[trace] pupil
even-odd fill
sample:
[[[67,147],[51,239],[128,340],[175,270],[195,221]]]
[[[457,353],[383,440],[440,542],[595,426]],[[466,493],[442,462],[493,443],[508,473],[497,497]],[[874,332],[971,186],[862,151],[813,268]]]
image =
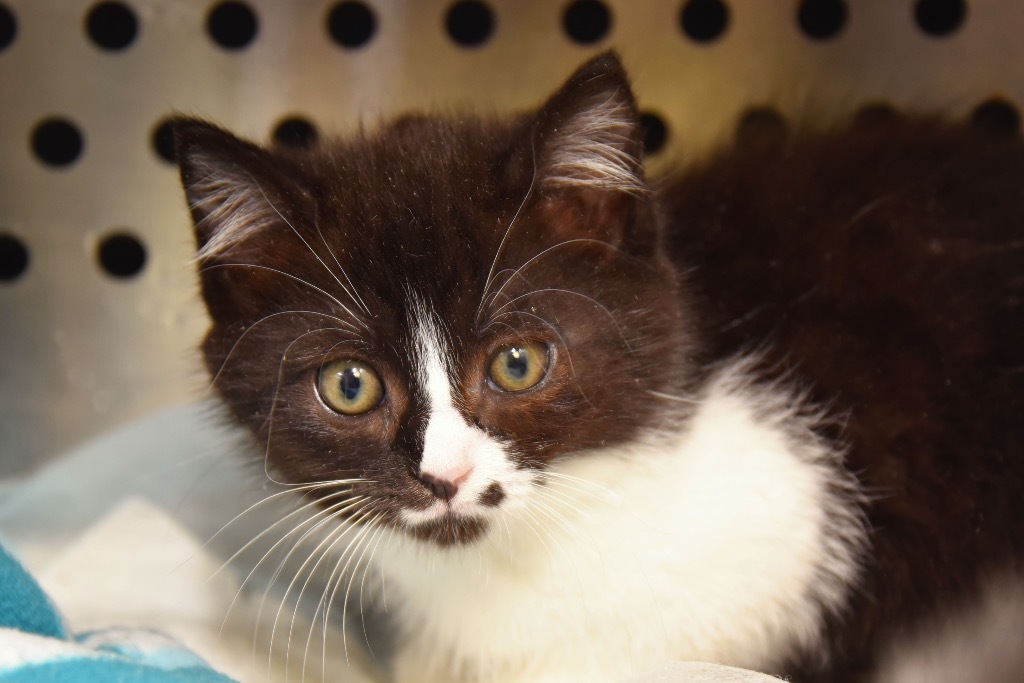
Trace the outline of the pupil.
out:
[[[528,364],[525,354],[520,349],[513,349],[509,351],[506,364],[508,373],[513,377],[517,379],[522,379],[527,374]]]
[[[360,392],[362,383],[359,370],[355,368],[349,368],[342,373],[340,379],[340,390],[346,401],[352,401]]]

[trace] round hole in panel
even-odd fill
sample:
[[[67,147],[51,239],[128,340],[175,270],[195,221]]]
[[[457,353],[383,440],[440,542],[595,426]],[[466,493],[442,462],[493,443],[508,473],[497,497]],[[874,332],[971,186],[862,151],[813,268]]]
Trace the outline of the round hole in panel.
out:
[[[950,35],[960,28],[966,18],[967,8],[965,0],[918,0],[914,7],[914,16],[915,22],[922,31],[929,35],[936,37],[944,37]]]
[[[464,47],[478,47],[485,43],[491,36],[494,30],[495,19],[492,10],[484,3],[477,0],[463,0],[451,6],[446,14],[445,25],[449,36],[458,44]]]
[[[1019,111],[1013,103],[1001,98],[992,98],[982,103],[975,108],[970,117],[970,125],[973,130],[982,135],[993,138],[1010,138],[1019,134],[1021,127],[1021,119]]]
[[[93,43],[104,50],[117,51],[125,49],[133,43],[138,33],[138,20],[132,9],[123,3],[110,1],[97,3],[87,13],[85,23],[86,32]]]
[[[844,0],[803,0],[798,10],[797,18],[801,31],[807,36],[816,40],[825,40],[833,38],[841,32],[847,20],[847,8]]]
[[[891,105],[885,102],[870,102],[861,106],[855,113],[853,119],[853,124],[855,127],[868,128],[874,128],[886,125],[895,122],[901,118],[901,114]]]
[[[351,49],[361,47],[370,41],[376,32],[376,17],[372,10],[364,3],[355,1],[338,2],[329,12],[327,18],[327,29],[334,42],[345,48]]]
[[[84,144],[83,136],[76,125],[67,119],[54,117],[42,121],[32,130],[30,143],[35,156],[45,165],[53,167],[62,167],[67,166],[75,162],[83,152]]]
[[[258,31],[258,20],[256,15],[249,6],[236,0],[229,0],[217,4],[212,7],[207,17],[206,27],[209,35],[220,46],[229,50],[239,50],[248,46],[254,39]]]
[[[778,149],[785,143],[789,132],[787,123],[780,113],[773,108],[765,106],[750,108],[742,114],[738,122],[736,132],[736,141],[739,146],[754,150],[767,151]]]
[[[150,138],[151,147],[157,156],[164,161],[170,163],[175,163],[176,159],[175,142],[173,129],[171,123],[166,120],[162,120],[153,127]]]
[[[17,21],[14,14],[6,5],[0,3],[0,52],[9,47],[15,40],[17,33]]]
[[[281,120],[273,131],[272,136],[275,143],[288,147],[298,149],[305,149],[315,145],[319,137],[316,127],[307,119],[298,116],[294,116]]]
[[[729,8],[720,0],[689,0],[683,5],[679,19],[680,27],[685,35],[695,42],[704,43],[716,40],[724,33],[727,28],[729,20]]]
[[[116,278],[125,279],[137,276],[143,269],[147,260],[146,248],[138,238],[126,232],[119,231],[110,234],[102,238],[97,247],[96,257],[100,266],[105,273]]]
[[[0,282],[12,282],[17,280],[26,272],[29,262],[29,256],[28,249],[21,240],[9,234],[0,234]]]
[[[668,127],[662,118],[653,112],[647,111],[640,114],[640,122],[643,129],[643,144],[645,153],[649,155],[654,155],[663,150],[668,139]]]
[[[599,0],[575,0],[566,7],[563,16],[563,28],[566,34],[576,43],[587,45],[600,41],[607,35],[611,27],[611,15],[604,3]]]

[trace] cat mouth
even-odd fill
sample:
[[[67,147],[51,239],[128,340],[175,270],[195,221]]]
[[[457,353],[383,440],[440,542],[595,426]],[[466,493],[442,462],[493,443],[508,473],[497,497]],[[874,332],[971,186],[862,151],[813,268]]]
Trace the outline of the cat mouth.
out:
[[[487,530],[487,523],[481,518],[463,515],[449,511],[442,516],[430,521],[413,524],[406,524],[405,531],[414,538],[444,547],[469,544],[483,537]]]

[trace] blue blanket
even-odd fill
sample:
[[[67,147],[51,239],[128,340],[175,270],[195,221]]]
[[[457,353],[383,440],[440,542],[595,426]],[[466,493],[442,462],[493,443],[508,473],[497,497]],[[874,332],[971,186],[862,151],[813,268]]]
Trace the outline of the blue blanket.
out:
[[[60,614],[34,579],[4,548],[0,546],[0,682],[45,683],[234,683],[232,679],[211,669],[198,657],[168,637],[151,630],[113,628],[77,634],[70,633]]]

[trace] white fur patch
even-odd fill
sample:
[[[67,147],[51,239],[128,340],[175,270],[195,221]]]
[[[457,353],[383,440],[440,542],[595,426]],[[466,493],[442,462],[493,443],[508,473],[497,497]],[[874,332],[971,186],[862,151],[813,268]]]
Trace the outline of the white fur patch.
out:
[[[596,102],[572,118],[546,142],[549,150],[544,169],[544,182],[558,186],[574,186],[632,192],[643,192],[645,188],[639,176],[640,161],[627,151],[632,142],[631,136],[636,125],[630,105],[616,94],[612,94],[604,100]]]
[[[438,500],[425,510],[402,510],[405,522],[415,524],[433,521],[450,511],[471,516],[492,516],[494,511],[479,504],[479,497],[494,483],[499,483],[506,494],[528,490],[530,476],[518,471],[510,460],[503,446],[480,429],[468,423],[455,406],[451,391],[453,379],[449,377],[448,366],[444,361],[450,353],[429,312],[419,306],[416,328],[418,352],[417,365],[419,381],[430,401],[420,471],[436,478],[459,482],[458,493],[447,503]]]
[[[824,614],[841,608],[856,577],[865,534],[857,485],[841,466],[841,454],[811,431],[822,417],[789,391],[748,382],[746,363],[729,365],[708,385],[696,414],[681,433],[654,435],[625,447],[581,454],[556,465],[545,487],[533,487],[517,507],[502,507],[501,519],[482,541],[465,547],[441,548],[404,538],[382,547],[379,555],[388,594],[400,593],[408,647],[398,655],[396,681],[493,681],[497,682],[618,681],[672,659],[709,661],[764,670],[795,652],[819,646]]]
[[[207,171],[206,177],[188,187],[188,196],[197,198],[192,207],[206,215],[199,229],[211,231],[210,237],[197,254],[197,260],[201,262],[215,258],[260,230],[281,219],[253,179],[226,174],[221,170],[198,162],[200,171]]]

